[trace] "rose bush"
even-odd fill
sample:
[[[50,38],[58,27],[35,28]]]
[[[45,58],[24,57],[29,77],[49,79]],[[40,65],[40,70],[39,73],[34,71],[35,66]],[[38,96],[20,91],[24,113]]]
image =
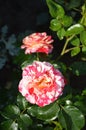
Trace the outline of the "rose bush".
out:
[[[22,79],[19,84],[19,90],[22,94],[30,103],[35,104],[36,104],[42,107],[51,103],[57,99],[58,99],[58,98],[62,93],[63,89],[65,85],[65,84],[64,80],[65,81],[63,76],[59,70],[54,68],[51,64],[47,62],[42,62],[36,61],[31,65],[26,66],[23,70]]]
[[[30,35],[25,37],[23,40],[23,45],[20,47],[23,49],[25,49],[25,54],[28,54],[38,52],[46,53],[47,54],[52,52],[53,46],[49,43],[52,43],[54,41],[51,36],[48,36],[46,32],[42,32],[44,33],[34,33]]]
[[[17,88],[19,91],[16,101],[11,104],[6,106],[6,107],[1,114],[6,120],[1,123],[1,130],[40,130],[82,130],[86,129],[85,125],[86,119],[85,120],[86,114],[86,89],[83,84],[79,80],[79,76],[83,76],[86,75],[86,18],[86,3],[80,1],[76,2],[76,0],[69,1],[53,0],[45,0],[49,8],[49,12],[52,18],[50,22],[50,29],[55,33],[52,33],[53,37],[57,38],[57,43],[54,45],[58,47],[54,49],[54,53],[47,55],[52,52],[53,46],[52,42],[54,41],[50,35],[45,32],[41,33],[33,33],[23,38],[23,45],[20,45],[21,49],[25,49],[25,54],[21,51],[17,58],[19,61],[23,61],[23,65],[19,64],[22,69],[22,77],[20,81],[18,79],[18,86]],[[80,82],[80,89],[77,85],[76,77],[78,80],[78,86]],[[9,99],[13,98],[11,93]],[[65,55],[69,52],[71,52],[70,55]],[[7,89],[10,88],[8,83]],[[74,55],[77,57],[73,59]],[[40,54],[44,52],[46,54]],[[73,81],[74,85],[71,85]],[[60,43],[61,45],[59,49]],[[80,53],[78,57],[77,55]]]

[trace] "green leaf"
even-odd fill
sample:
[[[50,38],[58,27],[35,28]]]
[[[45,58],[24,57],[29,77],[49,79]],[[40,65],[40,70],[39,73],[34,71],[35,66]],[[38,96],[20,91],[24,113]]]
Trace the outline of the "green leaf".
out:
[[[32,120],[29,115],[25,114],[22,114],[21,113],[20,118],[18,118],[19,129],[20,128],[22,130],[28,130],[28,126],[32,125]]]
[[[77,101],[73,104],[80,109],[86,117],[86,101]]]
[[[17,96],[17,104],[22,111],[23,109],[24,111],[25,107],[26,109],[29,104],[27,100],[20,94]]]
[[[64,37],[66,32],[64,28],[61,28],[61,29],[57,31],[57,35],[60,40],[62,40]]]
[[[78,2],[75,0],[70,0],[70,2],[68,8],[69,9],[71,10],[72,9],[79,7],[81,3],[81,0],[78,0]]]
[[[63,128],[65,128],[65,130],[72,130],[70,129],[71,127],[71,119],[69,115],[65,112],[66,111],[62,109],[59,113],[58,115],[58,119]]]
[[[70,69],[73,73],[74,74],[78,76],[81,75],[86,75],[86,62],[82,61],[80,62],[73,62],[75,63],[71,64]]]
[[[64,17],[62,19],[62,24],[65,26],[63,27],[68,27],[72,24],[73,20],[71,16],[64,15]]]
[[[72,36],[70,35],[80,34],[84,29],[84,27],[80,24],[76,24],[71,26],[67,29],[66,34],[66,36]]]
[[[1,130],[18,130],[18,124],[15,122],[11,120],[8,120],[1,123]]]
[[[86,45],[86,31],[82,31],[84,32],[80,33],[80,40],[82,44]]]
[[[15,105],[8,105],[4,110],[2,113],[2,116],[7,119],[14,119],[19,116],[20,112],[19,108]]]
[[[20,118],[26,126],[28,126],[32,124],[32,120],[28,114],[22,114],[21,113]]]
[[[80,45],[80,41],[78,37],[76,37],[71,40],[71,44],[74,46],[79,46]]]
[[[82,49],[82,53],[83,51],[85,54],[86,50],[86,46],[83,45]]]
[[[27,112],[32,116],[34,116],[41,120],[48,121],[56,119],[58,117],[58,113],[60,109],[57,103],[55,102],[42,108],[35,105],[28,108]]]
[[[49,11],[52,17],[55,18],[58,16],[58,17],[62,18],[63,17],[65,13],[63,7],[61,6],[55,2],[51,0],[46,0],[47,5],[49,9]]]
[[[81,48],[77,47],[72,50],[71,51],[71,56],[76,56],[80,51],[80,49]]]
[[[59,114],[59,117],[58,117],[61,124],[62,124],[63,128],[65,128],[66,130],[70,130],[68,129],[73,130],[80,130],[84,127],[85,123],[85,118],[81,111],[77,108],[73,106],[67,106],[63,107]]]
[[[50,23],[50,29],[54,31],[58,31],[61,27],[61,23],[56,19],[52,19]]]

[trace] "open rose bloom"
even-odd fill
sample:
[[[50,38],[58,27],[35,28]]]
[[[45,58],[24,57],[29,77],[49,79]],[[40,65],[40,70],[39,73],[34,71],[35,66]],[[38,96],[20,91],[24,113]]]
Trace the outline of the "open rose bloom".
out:
[[[20,82],[18,87],[20,92],[29,102],[33,104],[37,104],[38,106],[42,107],[51,103],[58,99],[59,96],[62,95],[62,92],[65,85],[65,81],[63,76],[59,70],[54,68],[50,63],[46,62],[44,62],[34,61],[32,64],[27,66],[23,69],[22,78]]]
[[[23,40],[23,45],[20,47],[23,49],[25,49],[25,54],[29,54],[37,52],[46,53],[47,54],[52,52],[53,46],[51,44],[54,40],[53,41],[52,37],[47,35],[46,32],[42,32],[44,33],[34,33],[30,35],[25,37]]]

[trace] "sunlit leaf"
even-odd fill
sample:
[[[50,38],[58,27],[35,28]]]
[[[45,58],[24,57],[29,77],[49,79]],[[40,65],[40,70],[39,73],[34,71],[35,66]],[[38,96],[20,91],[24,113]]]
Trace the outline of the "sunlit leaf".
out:
[[[82,31],[84,32],[80,33],[80,40],[82,44],[86,45],[86,31]]]
[[[58,31],[61,27],[61,23],[56,19],[52,19],[50,23],[50,29],[54,31]]]
[[[56,18],[57,16],[61,18],[63,17],[65,13],[63,7],[55,2],[51,0],[46,0],[49,10],[50,13],[52,17]]]
[[[62,23],[64,27],[68,27],[72,24],[73,20],[71,16],[64,15],[64,17],[62,19]]]
[[[80,52],[80,48],[78,47],[77,47],[71,50],[71,56],[75,56]]]
[[[71,40],[71,44],[74,46],[79,46],[80,45],[80,41],[79,38],[76,37]]]
[[[71,26],[67,29],[66,34],[66,36],[72,36],[70,35],[80,34],[84,29],[83,25],[79,24],[76,24]]]
[[[62,40],[64,37],[66,32],[64,28],[61,28],[61,29],[57,31],[57,35],[60,40]]]

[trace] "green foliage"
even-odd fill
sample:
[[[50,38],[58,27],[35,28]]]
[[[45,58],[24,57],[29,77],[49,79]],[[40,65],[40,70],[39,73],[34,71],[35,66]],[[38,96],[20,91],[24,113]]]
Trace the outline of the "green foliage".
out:
[[[44,107],[38,107],[37,105],[33,105],[28,102],[22,95],[18,94],[18,95],[15,102],[10,103],[10,99],[16,95],[13,86],[12,88],[13,94],[12,92],[11,96],[7,96],[4,98],[8,98],[9,102],[8,101],[7,106],[5,103],[0,107],[3,108],[0,112],[1,116],[1,124],[0,129],[3,130],[37,130],[82,130],[85,126],[86,118],[85,120],[86,113],[86,86],[80,86],[85,88],[81,91],[82,88],[75,89],[74,86],[71,86],[70,82],[72,82],[71,75],[72,74],[75,76],[86,76],[86,2],[81,0],[76,1],[76,0],[65,1],[61,0],[46,0],[46,5],[48,6],[50,15],[51,15],[50,25],[49,27],[52,32],[53,36],[57,39],[56,43],[61,44],[62,48],[55,48],[55,50],[50,56],[41,54],[37,54],[25,55],[24,52],[19,49],[21,43],[20,42],[24,36],[25,36],[30,33],[30,31],[25,34],[24,34],[17,39],[15,35],[13,34],[9,36],[7,36],[8,32],[8,28],[9,27],[5,26],[1,28],[0,49],[1,52],[0,57],[0,69],[2,69],[5,65],[8,60],[9,60],[9,56],[11,56],[13,60],[13,64],[16,64],[23,69],[26,66],[30,64],[35,60],[45,61],[48,60],[55,68],[60,70],[66,78],[67,85],[66,85],[64,89],[63,94],[58,100]],[[48,18],[48,13],[43,12],[45,13],[40,13],[37,17],[37,25],[46,24],[44,23],[48,22],[47,16]],[[11,90],[7,86],[1,91],[1,95],[3,98],[4,89],[8,89],[9,93],[11,93]],[[84,60],[82,59],[82,55],[84,56]],[[70,55],[66,55],[69,53],[70,51]],[[5,104],[6,107],[4,109],[4,105]],[[58,49],[61,51],[57,52]],[[58,53],[59,56],[55,55]],[[18,45],[16,45],[18,40]],[[59,45],[54,44],[57,46]]]
[[[50,0],[46,0],[47,4],[49,8],[49,11],[52,17],[55,18],[58,16],[61,18],[63,17],[65,13],[63,7],[62,9],[62,5],[61,7],[60,5],[55,3],[54,1]],[[59,14],[60,14],[60,15],[59,16]]]
[[[51,104],[42,108],[41,108],[37,106],[33,106],[29,107],[27,111],[30,115],[34,116],[39,119],[41,120],[48,121],[54,120],[58,117],[58,113],[60,109],[57,103],[52,103],[54,104]]]
[[[85,123],[85,119],[81,111],[75,107],[73,106],[64,106],[66,107],[62,107],[62,109],[59,113],[59,118],[58,116],[60,123],[61,121],[61,123],[63,127],[64,128],[66,129],[64,130],[70,130],[68,129],[73,130],[79,130],[83,127]]]
[[[71,64],[70,69],[72,72],[74,74],[78,76],[81,75],[86,75],[86,62],[82,61],[78,62],[75,62]]]

